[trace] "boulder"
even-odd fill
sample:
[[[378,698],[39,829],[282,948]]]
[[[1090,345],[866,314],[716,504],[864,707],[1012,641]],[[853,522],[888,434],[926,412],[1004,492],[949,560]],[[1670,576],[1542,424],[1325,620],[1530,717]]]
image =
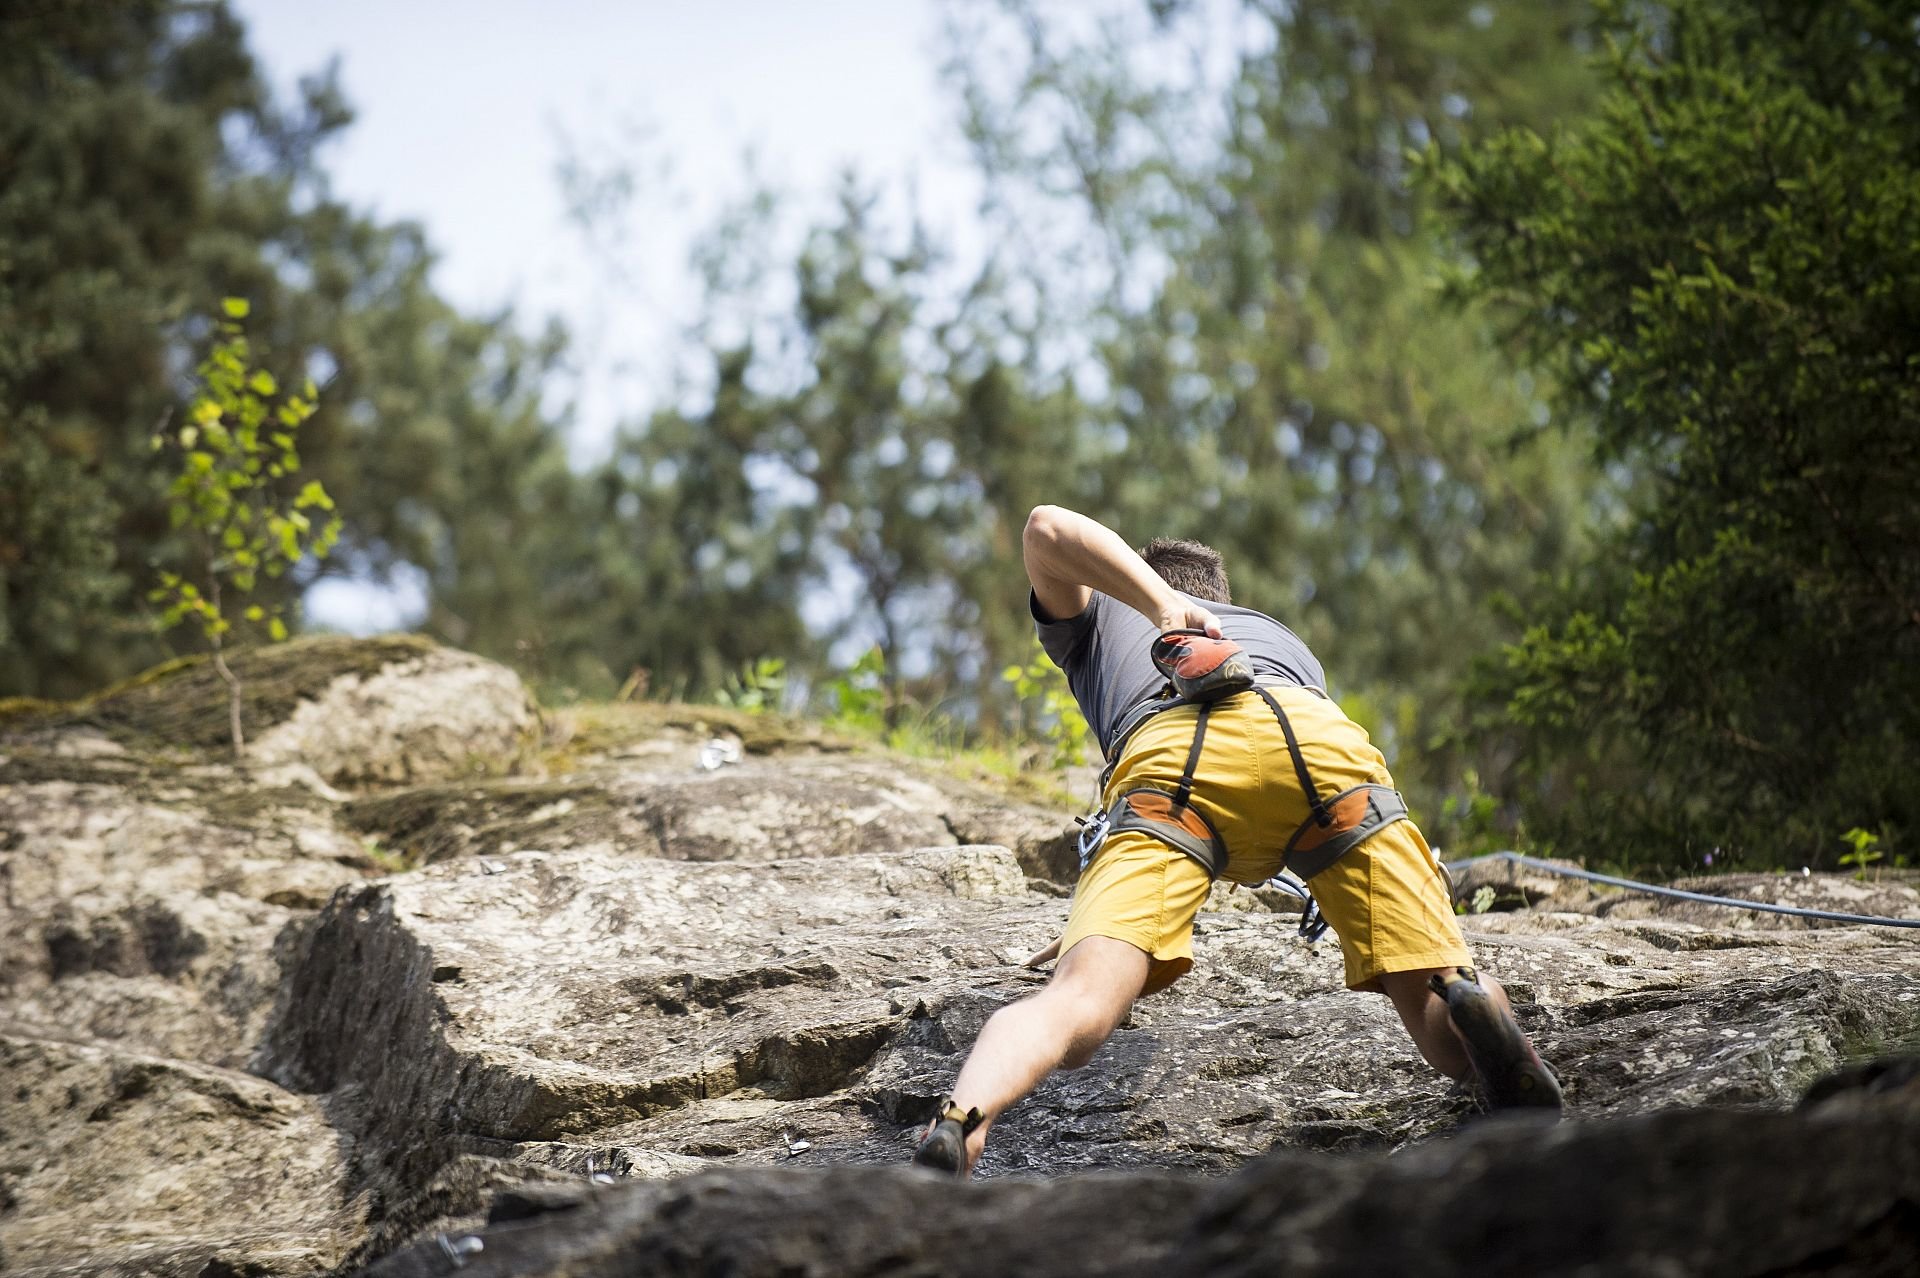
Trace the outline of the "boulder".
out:
[[[953,799],[931,782],[867,759],[823,757],[764,760],[752,758],[711,771],[698,768],[699,749],[691,747],[603,772],[573,774],[554,780],[422,787],[368,796],[346,805],[345,816],[360,832],[404,853],[411,865],[470,855],[500,855],[527,848],[600,851],[612,855],[657,857],[674,860],[756,862],[795,857],[827,857],[957,841],[945,815]]]
[[[539,732],[538,712],[517,675],[503,666],[411,636],[366,640],[321,636],[230,654],[227,664],[242,684],[242,726],[247,743],[240,761],[265,769],[298,764],[333,786],[415,783],[508,771],[527,754]],[[65,755],[121,755],[232,761],[227,687],[206,657],[189,657],[169,663],[73,705],[31,707],[0,722],[0,751],[12,746]]]
[[[258,1067],[287,1086],[361,1097],[367,1146],[400,1151],[396,1184],[453,1155],[479,1153],[641,1177],[684,1169],[686,1159],[754,1163],[898,1161],[987,1016],[1043,979],[1017,964],[1058,932],[1065,903],[1030,890],[1007,849],[966,846],[747,865],[676,863],[523,850],[484,865],[451,862],[335,898],[304,940]],[[1288,916],[1238,910],[1201,916],[1194,975],[1139,1006],[1094,1067],[1054,1079],[1000,1123],[981,1176],[1139,1165],[1223,1172],[1274,1148],[1390,1149],[1459,1127],[1468,1098],[1422,1065],[1384,1000],[1343,991],[1336,946],[1302,942]],[[1586,916],[1489,915],[1467,920],[1482,965],[1502,975],[1581,1116],[1622,1115],[1678,1104],[1789,1104],[1811,1080],[1866,1044],[1897,1040],[1920,1026],[1920,983],[1902,939],[1871,928],[1832,934],[1811,948],[1798,932],[1761,937],[1650,922],[1624,927]]]

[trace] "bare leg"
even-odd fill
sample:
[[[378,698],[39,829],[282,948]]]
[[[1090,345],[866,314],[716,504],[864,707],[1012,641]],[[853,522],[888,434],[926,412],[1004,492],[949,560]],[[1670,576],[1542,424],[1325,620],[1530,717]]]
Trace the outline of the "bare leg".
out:
[[[1432,992],[1428,983],[1431,976],[1452,969],[1438,968],[1385,974],[1380,979],[1384,991],[1392,1002],[1421,1054],[1435,1068],[1454,1080],[1463,1080],[1472,1073],[1466,1050],[1452,1021],[1445,1001]],[[1511,1006],[1502,986],[1484,971],[1476,969],[1478,981],[1510,1015]]]
[[[1048,984],[1040,993],[1001,1009],[984,1025],[953,1088],[954,1100],[961,1109],[978,1108],[987,1120],[969,1136],[966,1165],[969,1173],[982,1152],[991,1123],[1057,1069],[1082,1067],[1122,1022],[1144,986],[1148,971],[1148,955],[1134,945],[1098,935],[1082,939],[1060,960]]]

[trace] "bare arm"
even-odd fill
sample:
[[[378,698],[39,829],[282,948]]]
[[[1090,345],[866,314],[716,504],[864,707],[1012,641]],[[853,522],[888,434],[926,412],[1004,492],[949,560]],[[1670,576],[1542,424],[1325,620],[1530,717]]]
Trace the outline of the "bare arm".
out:
[[[1062,619],[1079,615],[1088,605],[1093,589],[1136,609],[1162,629],[1198,628],[1219,637],[1219,621],[1211,612],[1174,591],[1122,538],[1094,519],[1060,507],[1042,505],[1032,510],[1023,535],[1023,559],[1039,605],[1051,618]]]

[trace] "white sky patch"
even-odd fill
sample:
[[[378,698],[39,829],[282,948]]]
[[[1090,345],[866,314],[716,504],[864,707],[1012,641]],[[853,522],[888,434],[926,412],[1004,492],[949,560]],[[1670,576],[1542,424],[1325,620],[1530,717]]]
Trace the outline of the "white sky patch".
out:
[[[428,612],[428,581],[424,572],[407,564],[397,565],[390,582],[382,584],[365,575],[323,578],[307,589],[302,599],[302,610],[308,627],[362,636],[412,630],[422,624]]]
[[[356,120],[322,156],[335,195],[384,219],[421,221],[439,255],[434,284],[457,306],[477,313],[511,302],[530,331],[549,315],[566,321],[576,339],[576,458],[602,456],[617,422],[641,418],[671,393],[672,356],[699,306],[700,285],[688,261],[696,237],[749,188],[743,158],[752,150],[760,179],[816,215],[827,212],[839,175],[850,168],[891,194],[887,214],[905,214],[908,190],[943,241],[978,244],[977,187],[937,69],[938,6],[894,0],[840,0],[820,6],[745,0],[719,5],[533,0],[235,0],[255,52],[282,91],[337,56]],[[593,161],[634,160],[638,180],[619,247],[628,268],[616,279],[569,221],[557,171],[569,139]]]

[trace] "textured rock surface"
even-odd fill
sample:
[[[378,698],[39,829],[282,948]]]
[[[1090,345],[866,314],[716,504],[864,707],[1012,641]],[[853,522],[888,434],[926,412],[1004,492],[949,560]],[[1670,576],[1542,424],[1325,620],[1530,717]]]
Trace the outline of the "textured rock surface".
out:
[[[678,1273],[710,1253],[745,1272],[943,1270],[937,1249],[968,1257],[966,1215],[912,1251],[888,1252],[935,1200],[899,1163],[985,1017],[1045,979],[1018,966],[1062,925],[1074,830],[1067,813],[770,719],[673,707],[608,707],[556,720],[545,756],[527,752],[535,717],[510,674],[411,640],[311,644],[262,667],[249,721],[258,754],[236,766],[221,747],[221,692],[189,667],[66,711],[0,723],[0,1005],[8,1094],[0,1099],[0,1260],[7,1272],[308,1273],[445,1254],[436,1237],[486,1227],[491,1265],[564,1215],[592,1245]],[[998,1126],[979,1189],[956,1198],[1072,1240],[1096,1224],[1119,1229],[1102,1273],[1163,1254],[1166,1219],[1225,1221],[1251,1257],[1305,1268],[1368,1244],[1368,1203],[1439,1177],[1463,1186],[1418,1208],[1480,1222],[1471,1189],[1499,1184],[1525,1140],[1462,1128],[1469,1102],[1419,1061],[1383,1000],[1342,991],[1337,946],[1299,941],[1283,893],[1217,892],[1200,922],[1193,975],[1141,1007],[1091,1067],[1054,1079]],[[1914,934],[1656,902],[1545,880],[1462,920],[1483,966],[1499,973],[1564,1081],[1575,1117],[1659,1124],[1569,1123],[1527,1168],[1563,1188],[1583,1158],[1624,1160],[1676,1140],[1715,1166],[1702,1194],[1735,1193],[1744,1139],[1828,1141],[1747,1113],[1667,1114],[1706,1105],[1780,1112],[1834,1065],[1920,1034],[1920,973]],[[1756,877],[1712,880],[1710,891],[1920,917],[1910,882]],[[845,1215],[851,1194],[870,1215],[857,1249],[725,1222]],[[1272,1187],[1311,1181],[1345,1203],[1322,1219]],[[1231,1173],[1271,1154],[1241,1190],[1173,1173]],[[562,1266],[550,1237],[527,1272],[613,1272]],[[262,1167],[288,1175],[252,1200],[233,1197]],[[1299,1162],[1322,1152],[1400,1153],[1388,1161]],[[1022,1183],[1094,1168],[1103,1178]]]
[[[343,673],[311,699],[303,699],[288,717],[255,736],[248,744],[247,758],[260,766],[298,762],[335,784],[414,783],[442,777],[498,772],[510,765],[537,729],[537,711],[518,677],[508,669],[466,654],[437,648],[367,673]]]
[[[167,1273],[324,1272],[341,1260],[361,1232],[365,1211],[354,1201],[336,1136],[317,1104],[250,1075],[108,1047],[32,1035],[0,1029],[0,1266],[8,1273],[53,1272],[111,1261],[128,1271]]]
[[[420,1278],[448,1273],[447,1246],[465,1249],[469,1278],[711,1274],[960,1275],[1166,1275],[1537,1274],[1906,1275],[1920,1248],[1920,1091],[1798,1113],[1669,1111],[1632,1120],[1546,1129],[1495,1124],[1391,1158],[1273,1154],[1228,1177],[1210,1180],[1143,1171],[1057,1181],[1002,1181],[958,1191],[927,1176],[849,1167],[815,1174],[720,1171],[669,1184],[502,1197],[488,1227],[392,1255],[370,1272],[378,1278]]]

